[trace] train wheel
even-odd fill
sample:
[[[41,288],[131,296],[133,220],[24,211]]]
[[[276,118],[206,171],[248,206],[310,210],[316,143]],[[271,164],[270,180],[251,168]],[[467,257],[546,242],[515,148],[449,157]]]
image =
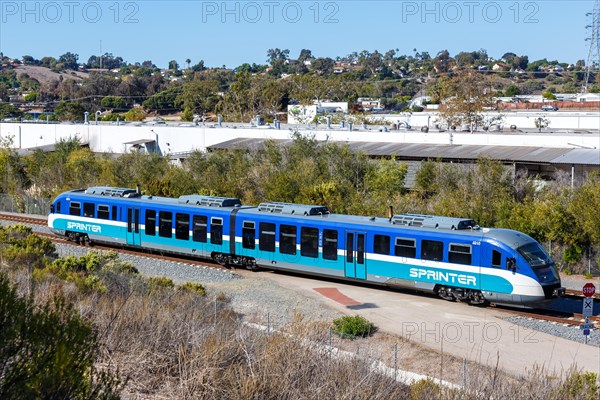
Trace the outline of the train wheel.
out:
[[[220,253],[212,253],[211,256],[212,259],[219,264],[223,266],[226,266],[228,263],[228,258],[222,254]]]
[[[445,300],[454,302],[455,300],[456,302],[456,298],[452,293],[451,289],[445,286],[441,286],[437,289],[437,293],[439,297]]]
[[[481,292],[477,291],[473,291],[475,292],[472,292],[468,302],[470,305],[477,306],[487,306],[489,303],[483,296]]]

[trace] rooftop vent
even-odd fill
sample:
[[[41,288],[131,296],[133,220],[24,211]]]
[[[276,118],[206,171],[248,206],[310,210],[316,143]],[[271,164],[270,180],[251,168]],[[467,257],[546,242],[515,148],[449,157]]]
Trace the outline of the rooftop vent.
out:
[[[85,194],[114,197],[118,197],[133,198],[141,196],[137,189],[126,188],[104,187],[91,187],[85,190]]]
[[[478,227],[473,219],[454,218],[429,215],[415,214],[401,214],[399,215],[394,215],[391,220],[392,224],[427,228],[449,230],[455,230],[478,229]]]
[[[259,205],[258,211],[263,212],[277,213],[281,214],[298,215],[306,215],[304,216],[313,215],[322,215],[329,214],[329,209],[325,206],[317,206],[297,204],[280,202],[264,202]]]
[[[178,203],[182,204],[186,204],[202,206],[215,207],[230,207],[241,206],[241,201],[236,198],[232,198],[212,196],[192,195],[186,195],[178,197]]]

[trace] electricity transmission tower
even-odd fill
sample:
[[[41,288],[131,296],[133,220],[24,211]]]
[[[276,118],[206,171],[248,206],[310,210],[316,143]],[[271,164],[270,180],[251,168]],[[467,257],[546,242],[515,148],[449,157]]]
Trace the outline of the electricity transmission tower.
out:
[[[582,93],[587,93],[590,80],[590,75],[594,73],[594,70],[600,67],[600,0],[595,0],[594,8],[592,12],[586,14],[586,16],[591,16],[591,24],[586,26],[587,29],[591,30],[590,34],[585,40],[590,42],[590,44],[588,56],[586,64],[586,70],[583,88],[582,89]]]

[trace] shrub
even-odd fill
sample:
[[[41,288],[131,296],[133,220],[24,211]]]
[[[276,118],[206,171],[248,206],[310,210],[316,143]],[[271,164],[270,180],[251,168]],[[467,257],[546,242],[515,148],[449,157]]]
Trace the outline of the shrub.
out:
[[[596,398],[597,400],[600,391],[600,387],[597,383],[597,374],[592,372],[588,372],[572,371],[557,389],[555,398],[570,399],[591,399]]]
[[[441,387],[432,380],[434,379],[422,379],[417,382],[413,383],[410,387],[410,398],[416,400],[423,399],[427,399],[440,398],[442,394]]]
[[[206,296],[206,289],[200,284],[198,283],[188,282],[183,285],[179,286],[179,290],[181,290],[187,292],[195,293],[201,296]]]
[[[223,292],[219,292],[216,296],[215,299],[217,302],[224,303],[228,304],[231,303],[231,298],[224,293]]]
[[[44,268],[52,258],[56,257],[56,249],[53,243],[48,239],[42,238],[33,234],[31,228],[20,225],[16,225],[5,228],[0,227],[0,243],[8,246],[0,246],[0,253],[6,262],[10,263],[14,268],[25,267]]]
[[[29,398],[65,398],[77,399],[94,398],[117,399],[123,387],[118,375],[107,371],[99,372],[94,366],[99,354],[99,344],[90,322],[84,320],[78,316],[72,305],[59,296],[40,307],[34,307],[32,299],[18,296],[15,289],[4,275],[0,275],[0,318],[2,322],[0,329],[2,339],[0,343],[0,364],[2,368],[0,376],[0,398],[22,399]]]
[[[358,315],[353,316],[344,316],[333,321],[333,331],[342,337],[350,338],[361,337],[365,337],[370,335],[374,329],[374,325],[366,319]]]
[[[577,244],[573,244],[568,247],[565,250],[563,254],[563,261],[566,263],[570,264],[574,264],[578,262],[582,259],[583,255],[583,249],[579,246]]]
[[[147,280],[150,285],[154,287],[174,288],[175,286],[173,280],[169,278],[163,277],[151,277],[147,279]]]
[[[146,118],[146,113],[142,110],[138,109],[131,109],[123,115],[126,120],[126,121],[133,122],[138,121],[142,121]]]

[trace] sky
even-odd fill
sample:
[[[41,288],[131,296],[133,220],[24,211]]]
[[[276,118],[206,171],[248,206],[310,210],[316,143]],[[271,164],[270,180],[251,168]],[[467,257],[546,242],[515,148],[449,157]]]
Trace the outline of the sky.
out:
[[[452,56],[459,52],[486,49],[490,57],[499,58],[506,52],[529,56],[530,61],[545,58],[570,63],[587,58],[589,42],[584,39],[592,33],[585,27],[591,23],[591,17],[586,15],[594,6],[594,0],[488,1],[370,1],[364,0],[320,1],[310,0],[202,1],[195,0],[85,1],[68,0],[42,1],[0,0],[0,52],[15,58],[30,55],[39,59],[45,56],[57,57],[67,52],[79,53],[79,62],[86,62],[91,55],[110,53],[132,63],[148,60],[163,68],[174,58],[182,67],[188,57],[194,64],[202,59],[208,67],[226,66],[233,68],[245,62],[263,64],[267,62],[267,50],[271,48],[290,49],[290,58],[296,58],[302,49],[310,49],[315,57],[341,57],[353,52],[398,49],[397,54],[414,54],[413,49],[428,51],[433,58],[440,50],[447,49]]]

